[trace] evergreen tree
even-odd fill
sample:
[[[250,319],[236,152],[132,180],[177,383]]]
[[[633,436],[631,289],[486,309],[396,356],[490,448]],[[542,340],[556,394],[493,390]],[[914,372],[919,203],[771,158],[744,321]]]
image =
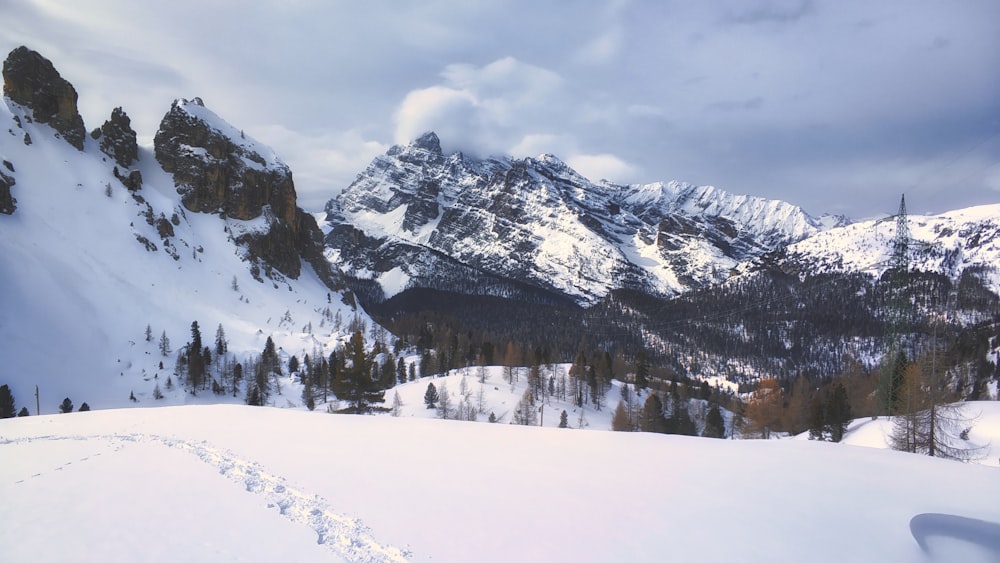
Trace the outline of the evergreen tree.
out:
[[[674,402],[675,406],[667,423],[668,429],[668,433],[675,434],[693,436],[697,435],[697,429],[695,424],[689,414],[686,400],[681,399]]]
[[[25,417],[29,416],[29,412],[27,408],[23,406],[19,412],[18,413],[18,417]]]
[[[640,390],[648,388],[649,383],[649,367],[645,350],[639,350],[636,357],[635,374],[635,387]]]
[[[303,404],[312,412],[315,408],[315,399],[312,380],[305,376],[302,380],[302,396]]]
[[[299,372],[300,368],[299,361],[296,355],[292,355],[289,360],[288,365],[288,370],[289,374],[294,374]]]
[[[406,383],[407,379],[407,367],[404,358],[400,357],[397,362],[396,369],[396,375],[398,383],[401,384]]]
[[[71,400],[67,397],[68,398],[64,398],[63,402],[60,404],[59,409],[61,413],[69,413],[73,411],[73,404]]]
[[[435,409],[436,405],[439,400],[439,395],[436,388],[432,382],[428,384],[424,397],[424,401],[427,409]]]
[[[661,399],[654,393],[650,393],[647,397],[641,412],[639,423],[639,430],[644,432],[667,433],[667,421],[663,413],[663,405]]]
[[[8,385],[0,385],[0,419],[14,417],[17,411],[14,397],[12,394]]]
[[[280,364],[273,340],[269,335],[253,375],[253,380],[249,382],[247,390],[248,404],[255,406],[262,406],[267,404],[271,393],[270,380],[276,373],[280,376]]]
[[[335,382],[334,392],[339,399],[347,401],[350,405],[349,409],[356,414],[366,414],[372,410],[374,404],[384,402],[384,393],[373,376],[373,364],[366,349],[363,331],[359,329],[354,331],[350,340],[345,348],[345,357],[350,362],[350,366],[339,370],[339,376]]]
[[[151,327],[148,323],[147,326],[145,330],[145,340],[146,342],[150,342],[153,340],[153,336]]]
[[[193,395],[203,384],[205,376],[205,368],[204,359],[202,353],[203,348],[199,325],[196,320],[191,323],[191,340],[187,346],[187,362],[188,384]]]
[[[159,342],[159,351],[163,357],[167,357],[171,352],[171,348],[170,341],[166,334],[165,329],[161,335]]]
[[[560,416],[559,428],[568,428],[568,415],[566,410],[562,410]]]
[[[79,408],[78,412],[86,412],[90,411],[90,409],[89,405],[85,402],[84,401]]]
[[[827,427],[826,415],[826,411],[824,403],[821,397],[817,395],[811,399],[809,407],[809,438],[813,440],[825,440]]]
[[[217,328],[215,340],[215,353],[217,358],[224,357],[228,350],[228,344],[222,324],[220,323]]]
[[[831,441],[838,442],[842,439],[852,418],[852,413],[846,389],[840,382],[834,384],[831,394],[825,408],[825,424],[829,433]]]
[[[702,437],[719,438],[725,438],[725,422],[718,405],[713,404],[706,415],[705,423],[705,427],[702,433]]]

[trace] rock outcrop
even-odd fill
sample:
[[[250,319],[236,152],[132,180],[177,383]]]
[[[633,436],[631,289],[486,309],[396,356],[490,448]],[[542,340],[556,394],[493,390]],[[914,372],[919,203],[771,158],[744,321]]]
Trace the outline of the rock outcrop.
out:
[[[162,120],[154,139],[154,154],[163,169],[172,175],[183,206],[189,211],[218,214],[227,220],[234,239],[247,250],[249,259],[259,261],[266,275],[274,277],[272,269],[290,278],[299,278],[302,259],[310,263],[327,285],[335,290],[342,287],[340,278],[323,256],[322,235],[313,217],[298,208],[291,170],[270,149],[251,139],[207,109],[199,98],[176,100]]]
[[[142,184],[142,176],[138,170],[128,170],[138,159],[137,133],[132,129],[130,119],[120,106],[113,110],[109,119],[100,127],[91,132],[91,136],[98,141],[101,149],[104,153],[114,160],[117,165],[113,173],[130,191],[136,191],[140,189]],[[117,167],[121,167],[122,171]]]
[[[15,170],[11,162],[5,160],[3,163],[3,169],[0,169],[0,213],[10,215],[16,210],[16,201],[13,197],[10,190],[15,183],[15,179],[12,175]]]
[[[77,107],[77,93],[72,84],[62,78],[49,60],[27,47],[22,46],[12,50],[3,64],[4,95],[14,102],[32,110],[31,117],[37,122],[48,124],[73,146],[82,151],[84,145],[85,131],[84,124]]]

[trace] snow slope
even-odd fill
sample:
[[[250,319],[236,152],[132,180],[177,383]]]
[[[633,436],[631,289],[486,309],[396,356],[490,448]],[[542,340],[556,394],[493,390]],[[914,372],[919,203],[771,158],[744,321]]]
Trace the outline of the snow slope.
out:
[[[931,216],[908,216],[908,223],[912,244],[909,253],[911,269],[939,272],[957,279],[966,269],[987,267],[987,271],[981,273],[987,286],[1000,293],[1000,273],[996,268],[1000,261],[1000,203],[961,209]],[[788,246],[786,260],[812,272],[867,272],[877,276],[888,268],[896,232],[895,219],[866,221],[817,233],[802,241]]]
[[[30,122],[18,105],[0,102],[0,159],[12,162],[17,210],[10,216],[0,214],[0,350],[5,358],[0,384],[9,384],[19,405],[27,405],[35,415],[34,386],[39,385],[41,413],[54,413],[64,397],[99,408],[127,406],[132,391],[143,405],[173,371],[177,350],[190,340],[191,321],[199,321],[204,344],[212,346],[218,325],[222,324],[232,352],[241,360],[248,354],[261,352],[268,335],[287,352],[302,355],[318,347],[328,353],[343,335],[354,312],[329,290],[306,263],[298,280],[256,282],[231,237],[256,227],[254,222],[184,211],[172,179],[158,166],[150,147],[141,148],[138,166],[143,175],[142,202],[132,197],[112,173],[114,164],[88,135],[82,153],[57,137],[48,126]],[[169,245],[165,243],[150,219],[176,217]],[[165,332],[174,352],[165,358],[159,353],[158,340]],[[145,341],[146,325],[152,330],[153,342]],[[344,322],[338,329],[332,321],[339,313]],[[22,141],[25,132],[32,138],[29,146]]]
[[[398,561],[695,561],[837,562],[936,561],[991,562],[1000,559],[1000,481],[997,469],[863,447],[805,441],[728,441],[673,436],[535,428],[387,417],[336,416],[292,410],[217,405],[113,410],[0,420],[0,520],[0,538],[7,560],[185,561],[189,560]]]

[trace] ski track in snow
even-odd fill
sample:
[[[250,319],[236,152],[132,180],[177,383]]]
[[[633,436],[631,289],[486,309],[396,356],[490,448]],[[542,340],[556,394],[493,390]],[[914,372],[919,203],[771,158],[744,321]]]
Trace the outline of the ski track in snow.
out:
[[[295,523],[312,529],[317,535],[316,542],[346,561],[360,563],[405,562],[412,554],[407,550],[378,543],[364,524],[358,519],[335,513],[321,497],[288,486],[284,478],[268,472],[258,463],[241,458],[229,451],[214,447],[203,441],[197,442],[154,435],[127,434],[95,436],[44,436],[15,440],[0,440],[0,443],[61,440],[84,440],[99,439],[111,442],[116,452],[131,442],[150,442],[187,452],[219,470],[221,475],[245,488],[247,492],[264,497],[267,508],[277,508],[280,514]],[[57,471],[74,462],[70,461],[52,469]],[[39,472],[28,478],[41,477],[45,472]],[[83,462],[101,453],[78,460]]]

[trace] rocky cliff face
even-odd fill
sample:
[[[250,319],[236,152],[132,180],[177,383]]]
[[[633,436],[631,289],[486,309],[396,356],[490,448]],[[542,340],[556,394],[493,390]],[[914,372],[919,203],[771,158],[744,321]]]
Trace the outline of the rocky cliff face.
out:
[[[16,202],[11,193],[10,189],[15,183],[15,179],[13,176],[14,168],[11,162],[4,160],[2,169],[0,169],[0,213],[10,215],[16,210]]]
[[[162,121],[154,140],[154,154],[163,169],[172,175],[183,206],[190,211],[202,213],[217,213],[227,220],[234,240],[248,250],[248,258],[259,261],[266,275],[274,277],[273,270],[294,279],[300,275],[302,258],[310,263],[328,286],[339,289],[340,281],[331,265],[323,259],[322,236],[313,218],[297,207],[291,171],[270,149],[247,137],[206,108],[199,98],[190,101],[181,99],[174,102]]]
[[[94,139],[99,141],[101,151],[114,160],[121,171],[116,167],[114,173],[117,178],[128,188],[132,191],[136,191],[142,187],[142,177],[139,170],[128,170],[138,159],[137,133],[131,128],[131,120],[120,106],[113,110],[109,119],[99,128],[92,131],[91,135]]]
[[[331,227],[326,241],[354,279],[378,281],[387,297],[408,287],[465,288],[463,292],[493,294],[510,291],[509,285],[490,282],[468,289],[468,280],[480,277],[533,287],[584,305],[594,303],[613,289],[624,288],[662,295],[672,295],[723,280],[739,262],[820,231],[820,223],[792,204],[729,194],[714,188],[677,183],[628,186],[590,182],[552,155],[516,160],[507,158],[478,160],[459,154],[443,155],[438,138],[432,132],[405,146],[396,146],[374,161],[342,194],[327,204],[327,218]],[[454,279],[458,271],[476,271],[478,275]]]
[[[71,84],[60,76],[50,61],[27,47],[22,46],[12,50],[3,64],[4,93],[10,100],[31,110],[31,116],[35,121],[48,124],[73,146],[82,151],[85,134],[84,124],[77,107],[77,92]]]

